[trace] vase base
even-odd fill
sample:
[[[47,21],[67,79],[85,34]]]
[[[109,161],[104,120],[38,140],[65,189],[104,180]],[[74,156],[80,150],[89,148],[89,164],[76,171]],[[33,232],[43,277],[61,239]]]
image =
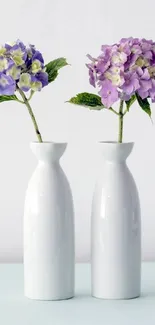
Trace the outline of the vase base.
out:
[[[46,297],[39,297],[33,296],[26,294],[25,293],[25,298],[27,298],[31,300],[44,301],[55,301],[68,300],[74,298],[74,294],[69,296],[52,297],[44,298]]]
[[[129,300],[136,299],[140,297],[140,293],[139,293],[137,294],[136,294],[132,296],[121,296],[123,297],[117,296],[111,296],[105,295],[107,296],[101,296],[93,294],[92,293],[92,297],[97,299],[104,300]]]

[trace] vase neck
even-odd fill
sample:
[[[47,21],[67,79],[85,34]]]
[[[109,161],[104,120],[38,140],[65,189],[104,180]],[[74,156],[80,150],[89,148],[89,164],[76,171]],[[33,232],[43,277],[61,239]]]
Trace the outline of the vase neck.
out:
[[[65,143],[58,143],[42,142],[44,143],[33,142],[30,146],[32,151],[38,159],[39,161],[46,162],[58,162],[60,158],[63,154],[66,148],[67,144]]]
[[[102,145],[102,149],[103,155],[105,160],[109,162],[125,162],[127,158],[130,154],[132,150],[134,143],[124,143],[106,142],[100,142],[101,147]]]

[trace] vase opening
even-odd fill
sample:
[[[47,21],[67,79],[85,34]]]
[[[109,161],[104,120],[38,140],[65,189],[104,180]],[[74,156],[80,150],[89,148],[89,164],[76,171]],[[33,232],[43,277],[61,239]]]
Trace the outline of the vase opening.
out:
[[[134,144],[133,142],[126,142],[120,143],[112,141],[106,141],[108,142],[100,141],[99,144],[103,146],[102,147],[104,157],[107,161],[116,162],[121,162],[125,161],[130,154],[133,148]]]
[[[32,151],[39,160],[44,161],[50,161],[55,162],[53,161],[58,161],[63,154],[67,146],[67,143],[49,142],[32,142],[30,145],[30,147]]]

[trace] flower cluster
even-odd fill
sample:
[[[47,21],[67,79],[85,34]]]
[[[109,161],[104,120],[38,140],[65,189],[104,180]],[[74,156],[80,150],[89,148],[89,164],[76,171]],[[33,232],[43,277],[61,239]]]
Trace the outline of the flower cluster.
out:
[[[44,61],[42,55],[33,45],[29,45],[27,48],[22,42],[18,40],[13,44],[6,44],[0,47],[0,95],[13,95],[18,88],[25,92],[31,90],[35,91],[39,91],[48,84],[48,75],[45,71],[44,65]]]
[[[103,45],[101,48],[101,55],[95,59],[88,54],[88,58],[92,61],[87,66],[89,69],[90,84],[94,86],[98,86],[103,105],[108,108],[119,99],[127,101],[136,93],[143,99],[150,97],[153,103],[155,100],[155,43],[151,40],[132,38],[123,38],[119,43],[111,46],[107,45]]]

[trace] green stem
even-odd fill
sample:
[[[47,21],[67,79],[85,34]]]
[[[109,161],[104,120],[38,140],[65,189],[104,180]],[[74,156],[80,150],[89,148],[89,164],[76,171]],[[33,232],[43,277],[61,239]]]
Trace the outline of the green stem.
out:
[[[111,106],[108,110],[112,111],[114,114],[118,115],[120,114],[116,111],[115,111]]]
[[[39,142],[43,142],[42,137],[37,124],[34,114],[28,100],[25,95],[23,91],[20,89],[18,89],[19,92],[27,108],[29,113],[34,126],[37,137],[39,141]]]
[[[123,113],[123,116],[129,111],[128,108],[126,108]]]
[[[123,112],[123,100],[120,101],[119,114],[119,127],[118,142],[121,143],[122,143],[123,135],[123,115],[124,117]]]
[[[29,95],[28,101],[30,101],[34,94],[34,91],[31,90],[30,97]]]
[[[16,101],[17,101],[22,104],[25,104],[23,101],[17,98]]]

